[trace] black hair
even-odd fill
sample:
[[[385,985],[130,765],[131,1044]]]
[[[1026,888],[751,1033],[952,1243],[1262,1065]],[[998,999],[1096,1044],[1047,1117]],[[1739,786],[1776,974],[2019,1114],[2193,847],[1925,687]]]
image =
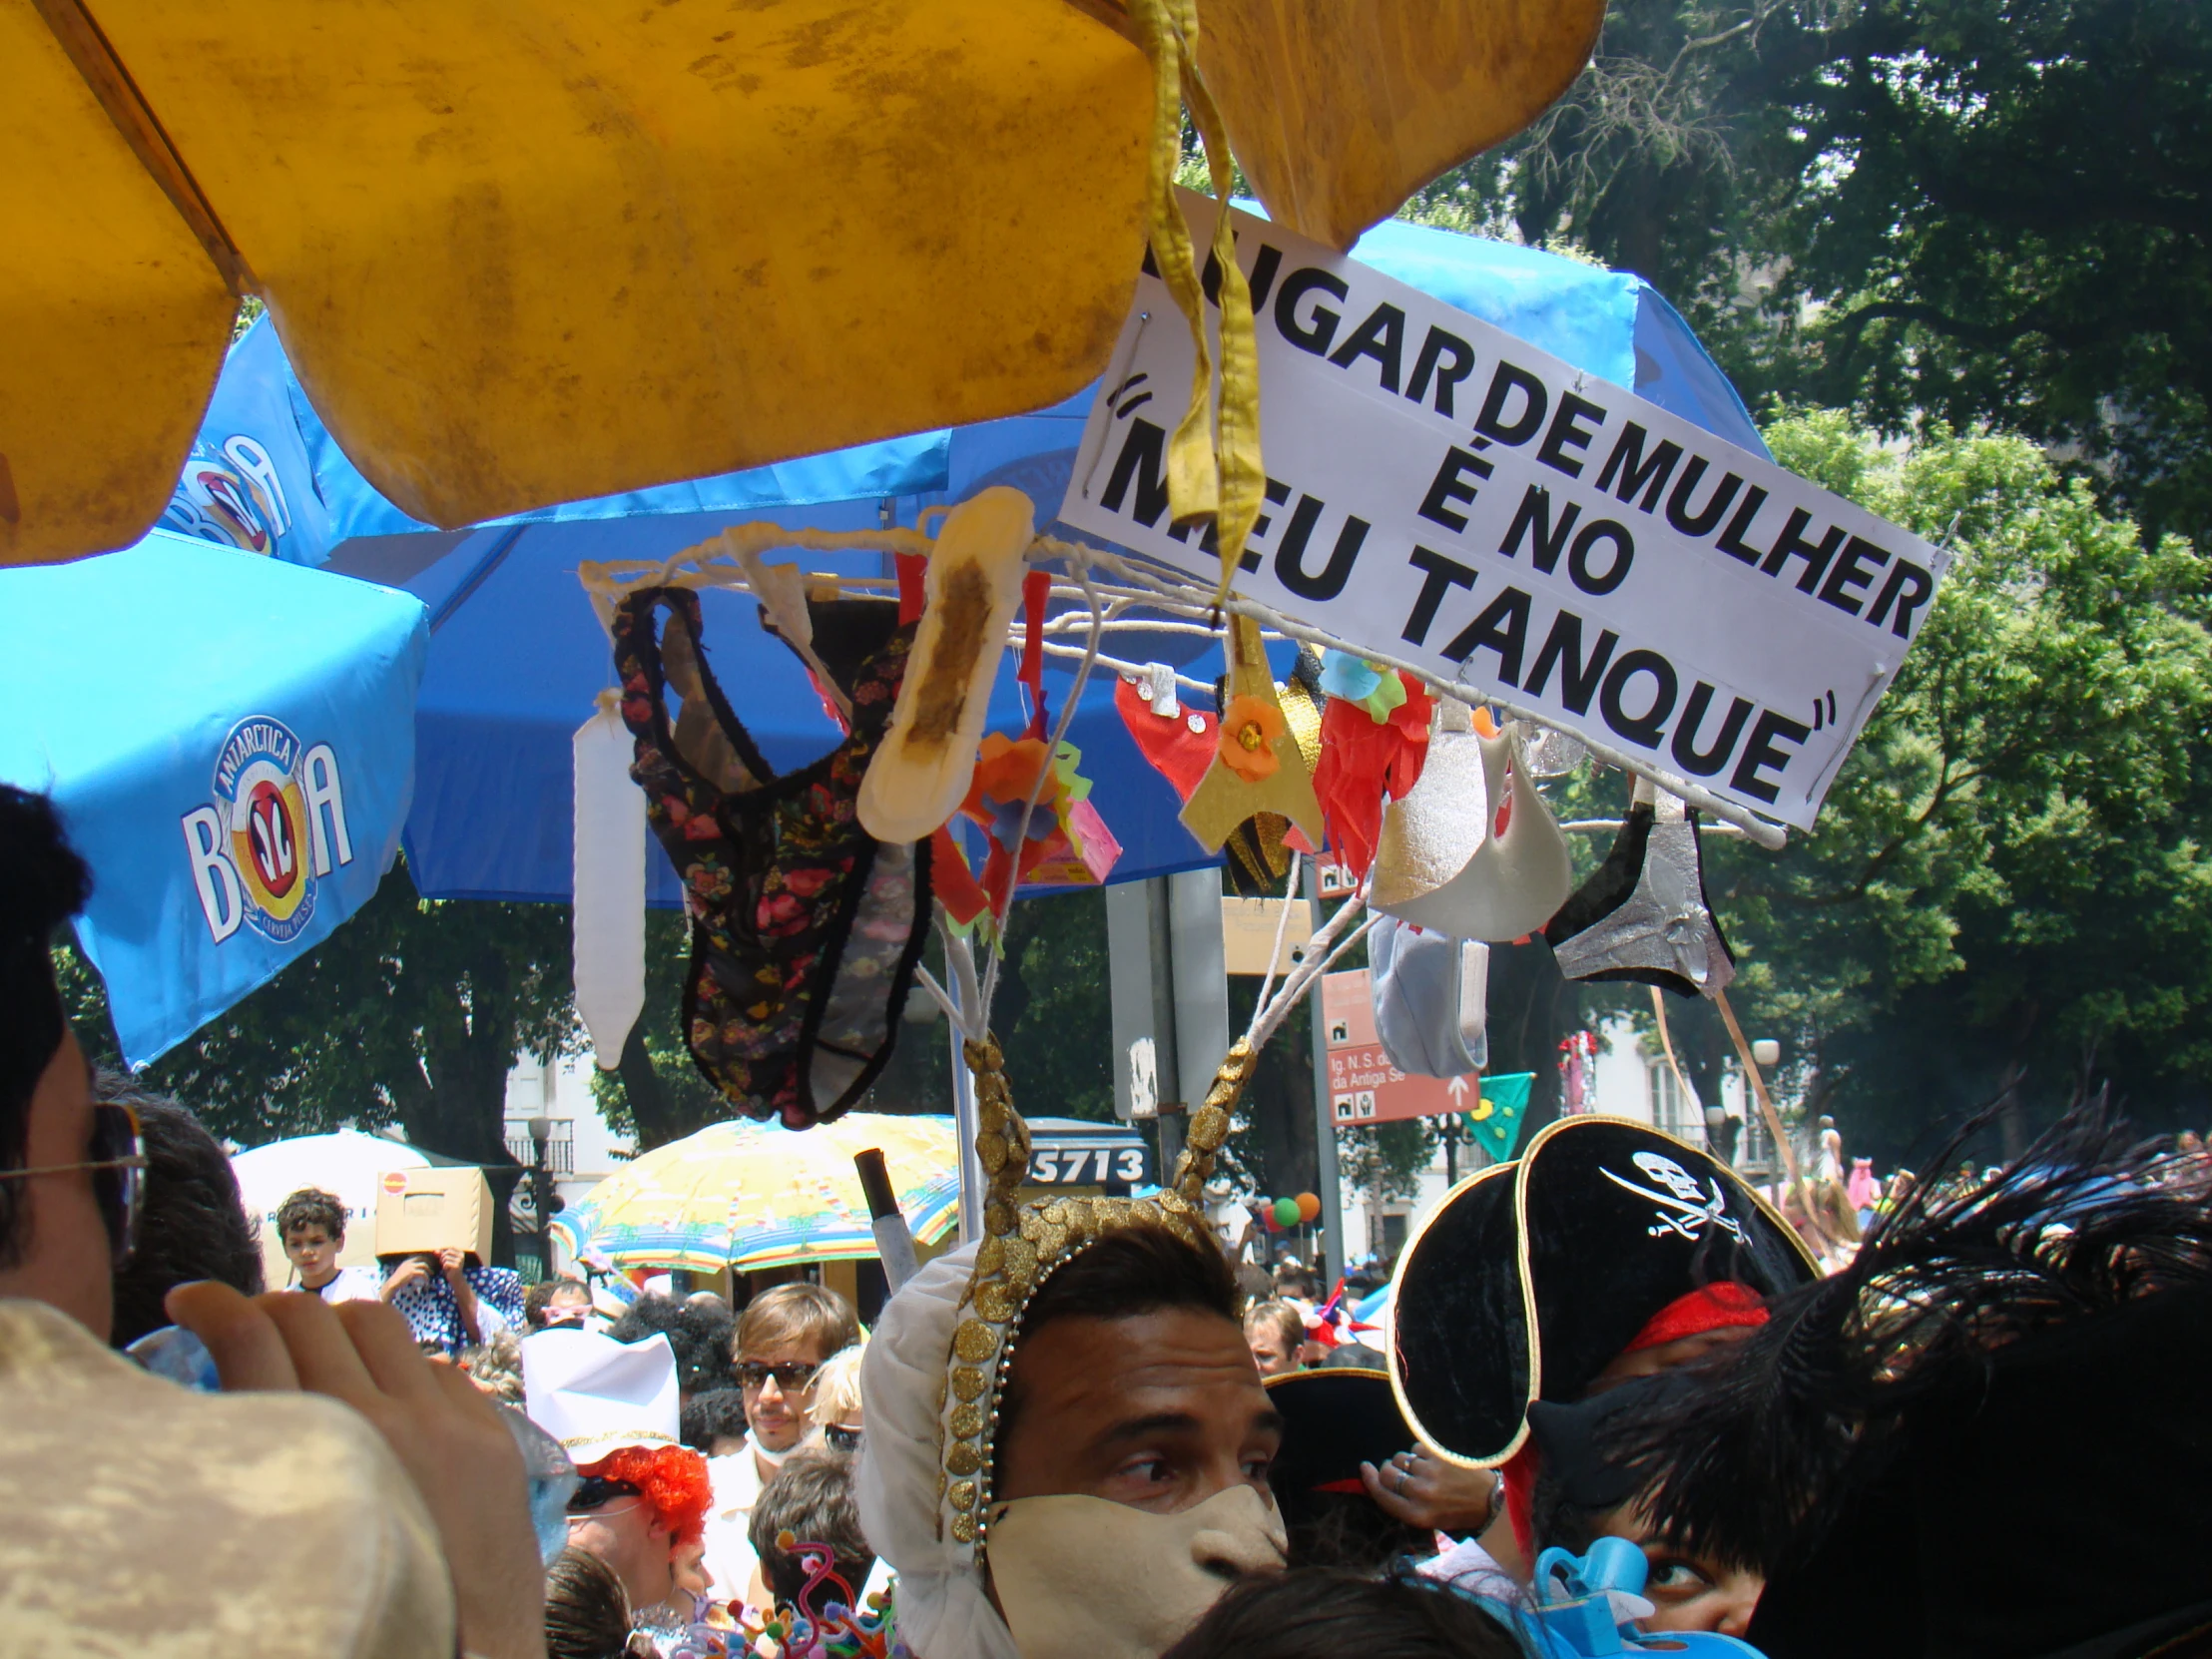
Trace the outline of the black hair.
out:
[[[1434,1533],[1429,1529],[1397,1521],[1364,1492],[1316,1491],[1299,1494],[1290,1502],[1279,1492],[1289,1543],[1288,1558],[1291,1566],[1335,1569],[1373,1577],[1403,1558],[1424,1558],[1434,1553]]]
[[[576,1547],[565,1548],[546,1570],[545,1647],[549,1659],[617,1659],[626,1652],[630,1634],[630,1611],[620,1579],[602,1559]]]
[[[583,1281],[569,1278],[556,1278],[539,1281],[527,1287],[524,1294],[524,1307],[527,1326],[533,1331],[546,1329],[552,1298],[564,1290],[571,1289],[584,1292],[589,1300],[589,1287]]]
[[[1563,1481],[1539,1464],[1531,1496],[1530,1532],[1534,1552],[1557,1546],[1576,1556],[1584,1555],[1599,1534],[1599,1513],[1570,1500]]]
[[[2076,1104],[1991,1182],[1952,1192],[1928,1183],[1879,1219],[1847,1268],[1777,1298],[1768,1323],[1696,1368],[1703,1385],[1685,1390],[1665,1408],[1638,1412],[1604,1437],[1605,1452],[1643,1484],[1654,1536],[1700,1555],[1761,1570],[1773,1581],[1805,1567],[1833,1525],[1894,1470],[1947,1443],[2017,1431],[2006,1375],[2033,1375],[2044,1343],[2079,1342],[2088,1360],[2053,1388],[2086,1399],[2119,1378],[2135,1390],[2144,1414],[2093,1413],[2064,1425],[2068,1460],[2108,1471],[2076,1510],[2141,1525],[2170,1494],[2196,1486],[2171,1464],[2154,1469],[2141,1450],[2187,1418],[2160,1416],[2150,1402],[2161,1378],[2126,1379],[2117,1334],[2161,1303],[2212,1309],[2212,1208],[2157,1181],[2169,1155],[2158,1141],[2141,1141],[2101,1094]],[[1994,1104],[1967,1121],[1929,1167],[1943,1169],[1996,1117]],[[1996,1504],[1975,1543],[2010,1537],[2023,1522],[2014,1503]],[[2129,1534],[2107,1524],[2095,1546]],[[2101,1587],[2107,1580],[2086,1573],[2070,1581]],[[2201,1434],[2188,1454],[2202,1460]]]
[[[1407,1575],[1377,1579],[1324,1568],[1294,1568],[1281,1574],[1245,1579],[1233,1585],[1190,1632],[1168,1650],[1162,1659],[1340,1659],[1353,1652],[1365,1659],[1526,1659],[1527,1651],[1508,1627],[1474,1601],[1439,1583]]]
[[[721,1302],[696,1302],[657,1295],[641,1297],[606,1333],[619,1343],[632,1344],[646,1341],[657,1335],[666,1335],[675,1353],[680,1386],[687,1394],[731,1386],[735,1382],[731,1357],[737,1319]]]
[[[742,1388],[720,1387],[699,1392],[683,1405],[681,1417],[681,1439],[684,1444],[712,1456],[717,1438],[744,1438],[749,1432]]]
[[[173,1099],[141,1090],[120,1074],[101,1068],[92,1085],[98,1102],[131,1105],[139,1117],[143,1153],[147,1159],[136,1249],[128,1263],[114,1275],[114,1319],[110,1342],[118,1349],[171,1322],[162,1305],[168,1291],[181,1283],[216,1280],[252,1297],[265,1289],[263,1257],[225,1149],[188,1108]]]
[[[57,929],[83,908],[93,888],[89,869],[69,845],[50,799],[0,784],[0,1169],[24,1167],[31,1104],[40,1079],[65,1039],[67,1022],[49,951]],[[23,1226],[26,1185],[0,1180],[0,1267],[19,1262],[26,1243]]]
[[[1329,1350],[1317,1364],[1316,1370],[1344,1369],[1374,1371],[1384,1371],[1387,1365],[1387,1358],[1380,1351],[1360,1342],[1345,1342]]]
[[[779,1534],[789,1530],[797,1542],[822,1544],[831,1552],[834,1568],[857,1597],[874,1561],[874,1553],[862,1531],[851,1485],[851,1458],[828,1450],[803,1449],[790,1456],[762,1490],[751,1515],[747,1537],[760,1561],[763,1579],[777,1607],[792,1605],[809,1576],[795,1555],[778,1545]]]
[[[1168,1309],[1191,1308],[1214,1313],[1233,1323],[1240,1323],[1241,1298],[1234,1272],[1217,1243],[1205,1235],[1186,1236],[1159,1224],[1139,1224],[1111,1230],[1048,1276],[1029,1302],[1020,1327],[1024,1342],[1055,1320],[1074,1318],[1117,1320]]]
[[[1274,1278],[1277,1296],[1292,1295],[1311,1300],[1319,1296],[1321,1282],[1314,1273],[1302,1267],[1285,1266],[1277,1268]]]
[[[276,1221],[278,1243],[283,1245],[294,1228],[317,1226],[323,1229],[333,1244],[342,1244],[345,1236],[345,1206],[336,1195],[314,1188],[303,1188],[288,1195],[277,1210]]]
[[[1235,1327],[1242,1342],[1241,1295],[1233,1267],[1210,1234],[1194,1233],[1189,1237],[1157,1223],[1141,1223],[1110,1231],[1052,1272],[1032,1297],[1022,1317],[1019,1335],[1024,1346],[1055,1321],[1080,1318],[1108,1321],[1132,1318],[1159,1311],[1186,1308],[1219,1315]],[[995,1446],[1002,1448],[1011,1442],[1013,1424],[1023,1399],[1018,1357],[1001,1391]]]

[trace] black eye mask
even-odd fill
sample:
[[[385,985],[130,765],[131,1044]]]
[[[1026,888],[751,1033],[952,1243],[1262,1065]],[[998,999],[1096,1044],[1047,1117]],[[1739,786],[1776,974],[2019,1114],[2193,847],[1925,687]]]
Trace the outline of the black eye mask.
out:
[[[849,657],[852,731],[824,758],[789,775],[777,776],[735,714],[704,661],[699,600],[689,589],[648,589],[627,596],[612,625],[624,720],[637,742],[632,776],[647,795],[649,821],[681,879],[692,924],[692,957],[685,998],[688,1047],[701,1072],[739,1112],[799,1129],[837,1117],[862,1095],[888,1059],[929,919],[928,843],[879,843],[858,825],[854,801],[890,715],[914,634],[886,606],[875,645]],[[712,718],[708,731],[721,764],[703,771],[699,749],[680,740],[700,725],[693,708],[672,732],[667,705],[671,678],[696,688]],[[667,661],[655,619],[668,612]]]

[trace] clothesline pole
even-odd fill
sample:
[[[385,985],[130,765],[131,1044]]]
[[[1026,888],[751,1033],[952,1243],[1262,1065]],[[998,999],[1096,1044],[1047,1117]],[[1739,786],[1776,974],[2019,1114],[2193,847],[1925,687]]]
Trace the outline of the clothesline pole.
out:
[[[960,1017],[947,1019],[951,1087],[959,1181],[958,1242],[964,1246],[981,1238],[985,1182],[976,1150],[978,1124],[973,1079],[966,1062]],[[948,969],[944,984],[950,999],[965,1010],[961,977]]]
[[[1315,978],[1309,999],[1319,1191],[1324,1285],[1334,1285],[1348,1269],[1349,1259],[1344,1224],[1344,1210],[1330,1073],[1322,975]],[[1304,893],[1312,912],[1312,933],[1319,934],[1326,920],[1320,895],[1318,858],[1304,859]]]
[[[1756,1101],[1775,1143],[1778,1155],[1810,1229],[1823,1253],[1834,1246],[1818,1213],[1797,1158],[1766,1085],[1765,1079],[1727,998],[1724,988],[1714,992],[1714,999],[1752,1088]]]

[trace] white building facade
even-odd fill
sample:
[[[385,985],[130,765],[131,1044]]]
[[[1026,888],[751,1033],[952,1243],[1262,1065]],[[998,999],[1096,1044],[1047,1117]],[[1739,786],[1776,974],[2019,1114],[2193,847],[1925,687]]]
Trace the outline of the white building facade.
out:
[[[527,1168],[533,1163],[532,1119],[546,1119],[548,1172],[555,1192],[570,1209],[596,1184],[623,1166],[635,1153],[635,1140],[614,1130],[604,1118],[591,1087],[593,1064],[588,1052],[544,1063],[532,1056],[519,1056],[506,1081],[504,1137],[510,1154]],[[530,1241],[518,1237],[518,1250],[531,1250]],[[517,1215],[518,1230],[524,1217]]]

